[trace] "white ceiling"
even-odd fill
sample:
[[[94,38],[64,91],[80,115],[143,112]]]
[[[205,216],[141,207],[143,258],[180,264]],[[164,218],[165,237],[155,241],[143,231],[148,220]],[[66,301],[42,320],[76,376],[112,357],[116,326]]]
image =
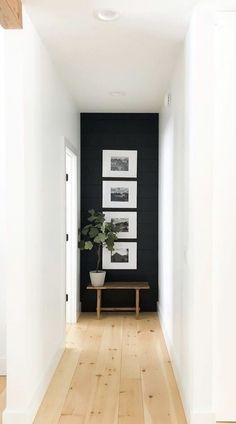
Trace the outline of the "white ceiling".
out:
[[[197,0],[24,0],[24,6],[50,53],[69,89],[77,101],[79,110],[83,112],[158,112],[181,44],[184,38],[193,6],[199,1]],[[113,22],[103,22],[96,19],[93,13],[99,9],[112,9],[121,13],[121,17]],[[126,96],[114,97],[109,94],[114,91],[126,92]]]

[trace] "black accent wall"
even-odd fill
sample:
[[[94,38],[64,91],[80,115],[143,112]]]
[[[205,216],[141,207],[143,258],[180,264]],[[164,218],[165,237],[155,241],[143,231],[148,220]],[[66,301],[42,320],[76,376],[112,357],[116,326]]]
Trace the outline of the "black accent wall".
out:
[[[113,150],[138,150],[138,170],[137,179],[138,187],[137,202],[138,233],[137,237],[138,253],[138,270],[113,270],[107,271],[106,281],[149,281],[152,290],[141,292],[141,310],[146,311],[155,311],[158,298],[158,167],[158,114],[112,114],[82,113],[81,118],[81,214],[82,226],[87,224],[88,209],[102,210],[102,149]],[[95,311],[96,305],[96,291],[85,290],[89,280],[89,271],[94,269],[96,263],[95,252],[81,251],[81,293],[82,311]],[[119,307],[134,306],[134,291],[105,291],[103,295],[103,306]]]

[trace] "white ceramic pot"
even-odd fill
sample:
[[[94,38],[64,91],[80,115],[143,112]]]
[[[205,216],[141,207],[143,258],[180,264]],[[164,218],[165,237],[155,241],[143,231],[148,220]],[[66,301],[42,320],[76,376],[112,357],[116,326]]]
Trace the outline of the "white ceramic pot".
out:
[[[99,270],[98,272],[94,271],[90,271],[90,278],[92,286],[96,287],[100,287],[104,285],[106,273],[106,271],[101,271]]]

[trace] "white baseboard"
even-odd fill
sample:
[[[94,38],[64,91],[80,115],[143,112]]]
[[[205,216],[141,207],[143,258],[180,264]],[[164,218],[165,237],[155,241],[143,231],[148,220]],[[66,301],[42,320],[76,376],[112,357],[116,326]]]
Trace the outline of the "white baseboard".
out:
[[[216,422],[216,418],[214,413],[210,412],[206,412],[202,413],[194,412],[195,413],[191,413],[190,424],[215,424]]]
[[[41,381],[36,389],[27,409],[28,410],[18,411],[6,409],[3,413],[3,419],[2,424],[32,424],[37,413],[50,382],[57,367],[63,353],[65,349],[61,348],[55,354],[51,360],[47,369],[42,377]]]
[[[5,424],[32,424],[33,422],[34,421],[30,420],[30,417],[21,411],[13,411],[5,410],[3,413],[2,423]]]
[[[6,357],[0,357],[0,376],[6,376]]]

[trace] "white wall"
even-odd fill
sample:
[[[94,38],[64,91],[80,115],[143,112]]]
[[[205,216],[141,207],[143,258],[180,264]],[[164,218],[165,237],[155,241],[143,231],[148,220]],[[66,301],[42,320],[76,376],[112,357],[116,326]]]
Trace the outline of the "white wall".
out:
[[[4,415],[4,424],[31,424],[34,416],[64,347],[65,329],[65,149],[63,137],[64,135],[77,150],[79,139],[79,117],[75,105],[66,92],[42,43],[25,13],[23,31],[11,31],[6,33],[7,99],[7,171],[8,193],[7,204],[8,234],[7,295],[7,370],[8,376],[7,399],[7,409]]]
[[[188,95],[187,114],[186,118],[187,124],[187,136],[189,148],[188,164],[189,168],[189,242],[188,246],[189,264],[189,271],[188,282],[192,290],[192,351],[193,362],[192,379],[192,403],[191,422],[196,423],[215,423],[212,388],[213,370],[213,343],[212,274],[212,199],[213,181],[212,177],[213,157],[214,111],[214,26],[211,13],[201,9],[195,13],[192,21],[189,36],[189,44]]]
[[[5,210],[6,202],[6,171],[5,166],[6,162],[5,141],[5,131],[4,102],[5,98],[4,91],[4,40],[3,31],[0,27],[0,236],[0,267],[1,271],[0,286],[0,375],[5,375],[6,371],[6,310],[5,306],[6,302],[6,294],[5,271],[6,255],[5,257],[6,247],[6,208]]]
[[[188,232],[188,169],[187,165],[188,153],[188,147],[186,139],[186,91],[187,80],[186,45],[183,45],[168,90],[171,95],[171,106],[164,105],[160,115],[159,173],[159,249],[160,253],[159,260],[159,313],[166,340],[168,345],[180,391],[188,417],[190,417],[192,396],[192,380],[191,376],[193,364],[191,348],[192,300],[192,289],[188,282],[188,266],[187,262]]]
[[[160,191],[159,195],[160,215],[160,250],[164,256],[160,258],[160,272],[159,276],[160,292],[160,301],[159,305],[161,321],[168,344],[186,413],[188,422],[192,424],[214,424],[212,396],[212,331],[213,327],[212,318],[211,254],[212,184],[212,153],[211,149],[212,119],[208,112],[213,103],[213,85],[210,73],[214,56],[214,48],[212,56],[212,25],[208,15],[195,12],[180,57],[173,74],[169,89],[172,96],[172,104],[170,108],[163,108],[161,115],[160,150]]]
[[[234,365],[236,356],[236,337],[235,333],[236,313],[235,303],[236,295],[236,192],[235,188],[236,174],[236,128],[235,109],[236,87],[236,13],[225,13],[216,15],[216,38],[217,42],[216,61],[216,75],[217,79],[216,90],[216,110],[214,147],[214,192],[213,203],[214,211],[213,232],[214,236],[213,245],[213,275],[215,291],[214,303],[215,307],[215,325],[214,340],[215,362],[214,389],[217,421],[236,421],[236,369]]]
[[[215,420],[236,421],[235,399],[236,387],[236,375],[232,365],[236,352],[236,339],[232,331],[232,324],[236,319],[234,301],[236,293],[235,278],[236,201],[233,183],[235,179],[235,150],[234,146],[236,133],[234,110],[236,61],[235,52],[235,18],[230,17],[230,28],[216,26],[216,13],[213,7],[203,7],[195,10],[181,56],[173,74],[169,89],[172,95],[172,104],[170,108],[163,108],[160,118],[160,187],[159,194],[160,216],[160,250],[159,267],[160,301],[159,305],[161,322],[165,334],[189,424],[214,424]],[[220,19],[226,19],[225,10]],[[224,1],[223,8],[228,7]]]
[[[160,261],[160,302],[159,306],[161,320],[170,351],[188,422],[192,424],[211,424],[215,422],[212,397],[212,380],[213,376],[212,361],[213,348],[212,344],[213,324],[211,274],[212,242],[212,146],[213,116],[209,112],[213,105],[214,81],[211,74],[214,64],[213,26],[209,14],[196,11],[193,17],[180,58],[173,75],[169,90],[172,96],[172,104],[169,109],[163,108],[161,115],[160,152],[160,192],[159,196],[160,212],[160,249],[164,254]]]

